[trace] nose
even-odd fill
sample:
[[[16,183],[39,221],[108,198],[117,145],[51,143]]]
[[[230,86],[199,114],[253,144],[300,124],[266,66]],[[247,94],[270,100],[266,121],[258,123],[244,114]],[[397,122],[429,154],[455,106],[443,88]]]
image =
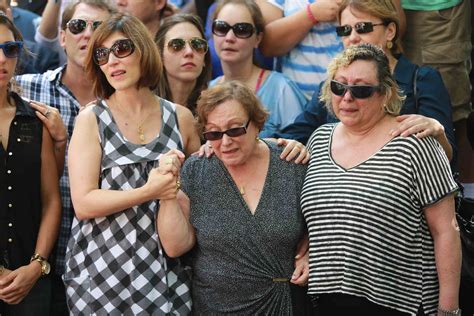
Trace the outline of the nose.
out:
[[[83,36],[89,39],[92,35],[94,31],[93,28],[92,22],[87,24],[86,28],[83,33]]]
[[[227,134],[223,134],[223,136],[221,142],[222,145],[228,145],[232,143],[232,137],[228,136]]]
[[[225,40],[228,41],[235,41],[236,39],[236,37],[233,30],[231,29],[230,29],[225,36]]]
[[[184,47],[184,56],[189,56],[193,55],[194,52],[190,44],[191,43],[186,43]]]
[[[7,57],[6,57],[4,52],[3,49],[0,49],[0,64],[4,64],[7,60]]]
[[[354,100],[353,99],[352,95],[351,93],[349,89],[348,89],[344,92],[343,99],[343,100],[348,101]]]
[[[350,46],[351,45],[355,45],[360,43],[361,39],[360,35],[356,32],[355,28],[352,28],[351,33],[348,37]]]

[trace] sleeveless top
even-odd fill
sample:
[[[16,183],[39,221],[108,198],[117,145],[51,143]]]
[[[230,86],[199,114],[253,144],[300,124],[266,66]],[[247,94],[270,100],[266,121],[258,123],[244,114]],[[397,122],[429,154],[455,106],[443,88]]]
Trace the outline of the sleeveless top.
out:
[[[139,314],[154,315],[175,314],[184,315],[189,313],[191,309],[189,278],[184,268],[177,259],[167,258],[162,249],[156,229],[156,221],[158,201],[153,200],[108,216],[80,221],[74,217],[66,260],[66,272],[63,278],[67,289],[68,306],[72,314]],[[120,132],[105,101],[101,101],[92,109],[97,117],[102,152],[101,169],[99,186],[103,189],[116,190],[129,190],[143,186],[146,182],[151,169],[158,166],[159,156],[173,148],[183,150],[183,141],[179,131],[175,105],[161,98],[162,126],[160,132],[150,143],[143,145],[130,143]]]

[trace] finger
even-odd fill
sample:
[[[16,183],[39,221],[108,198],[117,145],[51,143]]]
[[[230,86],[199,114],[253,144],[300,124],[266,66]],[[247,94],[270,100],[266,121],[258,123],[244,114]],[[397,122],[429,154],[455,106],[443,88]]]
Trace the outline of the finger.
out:
[[[306,146],[305,148],[304,145],[301,149],[301,150],[298,156],[295,160],[295,163],[298,164],[303,163],[301,162],[305,159],[307,152]]]
[[[308,252],[309,248],[309,239],[306,237],[299,241],[297,248],[297,252],[295,258],[296,259],[300,258],[306,254]]]
[[[307,151],[306,155],[302,162],[302,164],[307,164],[309,162],[311,155],[309,151]]]
[[[396,117],[396,121],[399,122],[401,122],[405,120],[411,116],[408,115],[400,115]]]
[[[287,139],[283,138],[278,138],[277,141],[277,145],[280,146],[285,146],[287,145],[289,141]]]
[[[299,279],[303,272],[303,269],[304,265],[302,264],[299,265],[298,264],[294,271],[291,278],[291,282],[293,283]]]
[[[287,144],[280,155],[280,159],[285,160],[287,160],[287,157],[293,149],[294,146],[290,143],[288,144]]]
[[[426,130],[416,133],[416,135],[415,136],[420,139],[432,135],[431,131],[427,129]]]
[[[426,129],[422,127],[424,126],[416,125],[411,127],[403,131],[400,135],[403,137],[407,137],[413,134],[416,134]]]

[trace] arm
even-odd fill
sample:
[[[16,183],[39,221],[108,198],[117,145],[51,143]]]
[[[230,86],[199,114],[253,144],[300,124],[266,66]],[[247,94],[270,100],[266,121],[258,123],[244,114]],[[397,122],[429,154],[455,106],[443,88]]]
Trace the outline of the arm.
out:
[[[62,175],[65,161],[65,152],[68,139],[67,131],[60,114],[58,109],[46,105],[42,103],[31,100],[29,103],[31,107],[35,109],[37,117],[41,120],[43,124],[47,129],[53,140],[54,147],[54,151],[56,162],[56,166],[58,175]]]
[[[58,177],[55,166],[55,160],[53,150],[53,143],[47,129],[43,127],[43,132],[41,156],[41,193],[42,213],[40,226],[36,244],[35,252],[46,258],[49,256],[57,238],[61,215],[61,206]],[[17,304],[22,301],[41,276],[41,265],[36,261],[34,261],[11,272],[1,281],[10,285],[0,290],[0,298],[9,304]]]
[[[58,34],[58,27],[60,18],[61,8],[61,0],[49,0],[47,3],[43,12],[41,21],[39,26],[38,31],[44,38],[52,40],[57,38]]]
[[[307,34],[313,26],[313,22],[309,19],[306,7],[289,16],[283,17],[283,13],[281,9],[269,3],[265,0],[256,0],[263,14],[266,23],[264,36],[260,46],[262,53],[267,56],[281,56],[286,54],[305,38]],[[316,20],[320,22],[324,22],[335,21],[340,4],[339,0],[318,0],[310,5],[311,11]]]
[[[176,178],[172,173],[162,174],[157,169],[153,169],[149,174],[147,183],[143,187],[122,191],[99,189],[100,164],[102,152],[99,140],[99,133],[95,115],[92,111],[93,107],[88,107],[77,116],[74,132],[71,141],[69,149],[69,170],[71,191],[71,195],[77,218],[81,220],[102,217],[122,211],[126,209],[154,199],[158,199],[173,198],[176,194]]]
[[[193,116],[189,109],[185,107],[180,105],[176,105],[177,115],[178,119],[179,127],[183,140],[184,144],[184,150],[187,157],[188,157],[193,153],[199,150],[200,146],[201,146],[200,141],[199,134],[197,130],[196,121]]]
[[[159,237],[165,251],[170,257],[177,257],[187,252],[194,246],[196,239],[194,229],[189,220],[190,214],[190,202],[188,197],[181,191],[178,191],[177,199],[163,200],[160,201],[160,206],[157,218],[157,229],[159,233]]]
[[[461,248],[459,232],[458,233],[454,210],[454,200],[452,194],[436,203],[425,208],[424,212],[428,226],[433,237],[436,264],[439,282],[439,308],[446,310],[453,310],[458,308],[458,298],[460,282],[461,256]]]

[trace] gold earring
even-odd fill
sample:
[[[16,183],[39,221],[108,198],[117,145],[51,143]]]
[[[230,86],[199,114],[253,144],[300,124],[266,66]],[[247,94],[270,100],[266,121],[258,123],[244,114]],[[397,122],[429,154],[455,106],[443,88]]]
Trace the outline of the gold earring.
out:
[[[386,46],[388,49],[392,49],[393,45],[392,41],[388,41],[386,44]]]

